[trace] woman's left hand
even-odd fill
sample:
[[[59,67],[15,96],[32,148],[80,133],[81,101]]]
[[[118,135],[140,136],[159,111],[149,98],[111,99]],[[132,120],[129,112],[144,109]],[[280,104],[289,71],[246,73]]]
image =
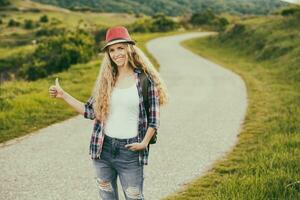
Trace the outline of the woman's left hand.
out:
[[[142,142],[143,143],[133,143],[125,145],[125,147],[132,151],[137,151],[145,149],[147,146],[147,145]]]

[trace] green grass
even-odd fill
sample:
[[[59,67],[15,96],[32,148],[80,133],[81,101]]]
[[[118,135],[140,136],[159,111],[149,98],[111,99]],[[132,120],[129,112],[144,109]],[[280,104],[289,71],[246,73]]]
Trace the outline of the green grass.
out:
[[[5,48],[0,48],[0,59],[3,58],[9,57],[14,55],[26,53],[31,52],[33,52],[35,48],[33,45],[23,45],[25,46],[21,46],[12,48],[7,47]]]
[[[53,84],[56,77],[59,77],[61,86],[70,94],[84,103],[90,95],[99,70],[100,61],[102,57],[100,55],[99,57],[86,64],[82,64],[74,65],[67,71],[51,75],[47,78],[32,82],[22,81],[14,81],[2,83],[0,90],[0,143],[22,136],[49,125],[69,118],[78,114],[78,113],[61,100],[50,98],[48,92],[48,88]],[[169,33],[161,33],[145,34],[131,35],[137,42],[139,47],[147,53],[156,67],[159,68],[158,64],[148,52],[145,48],[145,43],[154,38],[166,35],[171,35],[178,34],[178,32],[173,32]]]
[[[236,36],[227,40],[221,40],[217,38],[194,39],[183,43],[184,46],[198,54],[211,60],[240,75],[247,85],[248,101],[248,107],[245,120],[236,146],[226,157],[216,162],[211,169],[205,175],[194,180],[175,194],[164,199],[167,200],[192,200],[196,199],[265,200],[277,199],[284,200],[291,200],[300,199],[300,104],[299,63],[296,68],[296,60],[300,57],[299,40],[295,40],[293,48],[284,54],[273,59],[272,54],[266,60],[260,60],[256,57],[254,49],[248,51],[251,47],[250,43],[256,41],[257,33],[252,31],[252,35],[248,32],[241,36]],[[263,39],[267,40],[271,38],[275,39],[289,34],[277,26],[284,26],[285,18],[280,21],[276,18],[270,21],[271,25],[263,30],[266,20],[259,18],[260,26],[255,23]],[[299,29],[290,27],[292,34],[300,35]],[[278,44],[290,43],[290,39],[285,39]],[[246,26],[249,28],[253,27],[253,20]],[[265,49],[256,49],[256,53],[260,53]],[[240,40],[249,41],[249,43],[240,42]],[[273,26],[273,32],[269,32]]]

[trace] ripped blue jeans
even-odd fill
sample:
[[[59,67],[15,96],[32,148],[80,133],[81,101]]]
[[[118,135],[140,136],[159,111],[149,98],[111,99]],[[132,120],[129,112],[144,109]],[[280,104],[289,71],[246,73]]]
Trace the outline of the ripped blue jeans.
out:
[[[138,151],[131,151],[124,146],[131,143],[138,142],[137,137],[128,139],[118,139],[105,136],[101,154],[100,159],[93,159],[93,164],[95,168],[96,174],[97,185],[99,189],[99,194],[102,200],[118,200],[117,177],[118,175],[119,177],[126,200],[144,200],[143,191],[143,183],[144,179],[143,168],[144,166],[139,165],[139,155]]]

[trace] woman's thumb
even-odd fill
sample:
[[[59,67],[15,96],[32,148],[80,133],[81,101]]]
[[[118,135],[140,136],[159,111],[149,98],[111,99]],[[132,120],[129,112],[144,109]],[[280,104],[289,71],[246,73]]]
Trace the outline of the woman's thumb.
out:
[[[58,78],[56,78],[55,83],[57,87],[60,87],[58,80]]]

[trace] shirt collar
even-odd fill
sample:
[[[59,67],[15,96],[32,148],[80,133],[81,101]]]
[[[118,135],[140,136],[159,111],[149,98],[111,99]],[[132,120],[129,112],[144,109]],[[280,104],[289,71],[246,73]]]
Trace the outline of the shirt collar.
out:
[[[137,68],[134,68],[134,72],[139,73],[141,73],[141,69]]]

